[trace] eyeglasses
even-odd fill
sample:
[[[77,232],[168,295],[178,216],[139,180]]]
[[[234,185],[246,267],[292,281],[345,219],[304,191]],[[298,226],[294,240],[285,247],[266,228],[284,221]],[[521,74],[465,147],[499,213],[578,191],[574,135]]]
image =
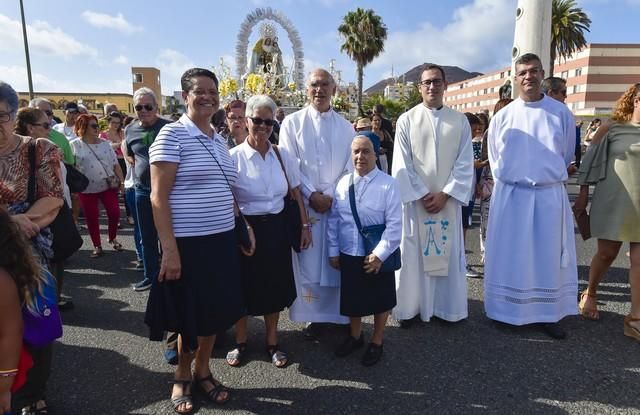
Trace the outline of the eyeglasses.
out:
[[[524,70],[517,72],[516,76],[519,78],[523,78],[527,76],[527,74],[534,76],[537,76],[542,70],[541,68],[537,67],[538,68],[533,68],[526,70]]]
[[[0,123],[3,123],[9,121],[11,118],[11,113],[7,112],[0,112]]]
[[[264,119],[257,117],[247,117],[252,120],[253,123],[258,126],[264,124],[269,127],[274,125],[275,123],[276,122],[272,119]]]
[[[87,125],[89,126],[87,127],[90,127],[94,129],[98,129],[98,124],[92,123]]]
[[[442,86],[444,83],[443,79],[434,79],[432,80],[423,80],[418,82],[418,85],[427,87],[427,88],[431,86],[438,87]]]
[[[65,113],[73,114],[77,114],[78,112],[78,110],[74,109],[69,109],[65,111],[67,112]]]
[[[227,120],[228,119],[233,122],[239,122],[245,119],[245,117],[241,116],[227,116]]]
[[[154,108],[154,106],[150,104],[146,104],[142,105],[139,104],[134,106],[136,112],[137,111],[142,111],[140,110],[144,109],[147,111],[152,111]]]
[[[49,122],[45,122],[41,123],[31,123],[31,125],[36,126],[42,127],[43,128],[47,130],[51,128],[51,126]]]
[[[54,115],[53,111],[49,110],[45,111],[44,111],[47,116],[50,117]]]

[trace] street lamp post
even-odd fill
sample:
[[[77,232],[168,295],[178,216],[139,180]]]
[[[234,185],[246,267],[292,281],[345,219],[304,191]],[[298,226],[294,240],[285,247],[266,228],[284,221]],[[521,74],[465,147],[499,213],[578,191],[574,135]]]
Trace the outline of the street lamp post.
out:
[[[29,93],[29,98],[33,99],[34,95],[32,78],[29,52],[26,27],[23,0],[20,0],[20,5],[22,25],[24,43],[26,60],[28,81]]]

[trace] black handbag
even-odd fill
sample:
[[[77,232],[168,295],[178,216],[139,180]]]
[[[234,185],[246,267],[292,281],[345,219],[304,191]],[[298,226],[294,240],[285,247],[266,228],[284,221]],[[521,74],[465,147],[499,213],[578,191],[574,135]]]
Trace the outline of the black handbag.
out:
[[[353,177],[351,174],[349,189],[349,200],[352,214],[359,232],[363,239],[365,251],[368,256],[371,253],[379,243],[386,228],[386,224],[381,224],[371,225],[363,227],[356,209],[355,194],[353,181]],[[400,248],[397,248],[383,263],[379,271],[380,273],[392,272],[401,268],[401,253]]]
[[[72,165],[65,163],[65,167],[67,171],[66,178],[66,183],[71,193],[78,193],[82,192],[86,189],[89,184],[89,179],[82,173]]]
[[[284,212],[288,239],[292,249],[297,253],[301,252],[301,243],[302,223],[298,201],[294,196],[282,158],[276,145],[271,145],[278,159],[286,179],[288,188],[288,191],[284,198]]]
[[[249,233],[249,226],[237,203],[236,199],[227,177],[222,167],[217,159],[200,139],[196,137],[200,143],[211,156],[218,166],[223,175],[233,197],[235,209],[237,213],[235,217],[235,226],[234,230],[238,244],[243,247],[247,251],[251,249],[251,241]]]
[[[53,255],[52,261],[59,262],[68,258],[82,247],[83,241],[78,231],[74,222],[71,210],[63,198],[63,205],[58,212],[57,216],[49,225],[49,229],[52,233],[53,239],[52,245]],[[28,195],[27,199],[31,206],[36,200],[36,154],[35,139],[29,143],[28,153],[30,166],[30,173],[28,185]]]

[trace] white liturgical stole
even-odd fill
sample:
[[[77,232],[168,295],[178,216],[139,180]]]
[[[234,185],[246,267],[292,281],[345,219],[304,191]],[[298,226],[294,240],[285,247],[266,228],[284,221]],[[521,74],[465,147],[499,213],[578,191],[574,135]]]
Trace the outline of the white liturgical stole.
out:
[[[462,126],[456,112],[446,107],[437,110],[437,116],[432,115],[432,110],[422,106],[420,110],[412,111],[410,115],[411,125],[410,137],[415,171],[432,194],[441,192],[452,173],[458,154],[462,132]],[[449,259],[451,252],[457,212],[459,204],[451,197],[440,212],[433,214],[426,211],[421,201],[417,201],[418,222],[423,260],[424,271],[431,276],[447,276]]]

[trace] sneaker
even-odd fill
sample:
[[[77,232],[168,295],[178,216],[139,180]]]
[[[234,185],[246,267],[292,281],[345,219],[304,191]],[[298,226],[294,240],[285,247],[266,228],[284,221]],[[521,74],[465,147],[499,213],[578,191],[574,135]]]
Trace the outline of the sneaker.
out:
[[[134,291],[140,292],[145,291],[151,288],[152,282],[148,279],[146,278],[144,279],[133,286]]]
[[[335,356],[340,357],[345,357],[349,355],[358,349],[364,346],[364,338],[362,332],[358,339],[357,339],[350,335],[346,338],[344,342],[337,348],[335,352]]]
[[[178,363],[178,354],[176,350],[171,348],[167,348],[164,352],[164,358],[167,363],[171,365],[177,365]]]
[[[481,277],[481,274],[471,268],[472,267],[467,266],[466,271],[466,276],[472,278],[476,278]]]
[[[559,340],[565,339],[567,335],[566,332],[559,323],[540,323],[540,329],[551,338]]]

